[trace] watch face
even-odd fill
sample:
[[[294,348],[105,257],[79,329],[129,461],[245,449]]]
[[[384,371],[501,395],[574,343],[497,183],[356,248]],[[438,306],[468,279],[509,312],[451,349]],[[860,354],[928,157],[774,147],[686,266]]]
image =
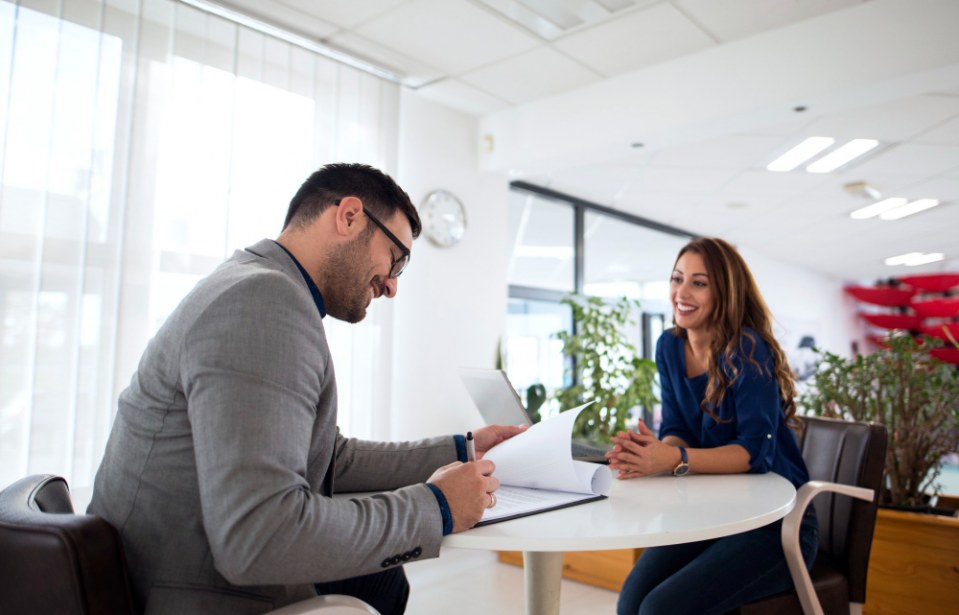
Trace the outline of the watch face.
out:
[[[673,472],[674,476],[682,476],[686,475],[689,471],[689,465],[682,464],[676,468]]]
[[[466,225],[465,209],[460,201],[451,193],[442,190],[438,190],[430,193],[427,197],[422,208],[424,230],[431,241],[441,247],[451,247],[460,241],[465,233]]]

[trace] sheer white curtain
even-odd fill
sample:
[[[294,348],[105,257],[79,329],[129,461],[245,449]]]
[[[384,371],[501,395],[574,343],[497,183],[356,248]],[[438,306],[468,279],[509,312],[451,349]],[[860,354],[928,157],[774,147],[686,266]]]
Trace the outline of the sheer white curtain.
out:
[[[112,423],[118,393],[127,384],[146,342],[185,293],[235,249],[278,234],[288,201],[308,174],[327,161],[363,161],[390,172],[395,166],[398,96],[397,85],[171,0],[0,0],[0,488],[31,472],[64,474],[76,489],[90,486]],[[388,304],[376,306],[364,324],[351,326],[327,319],[340,385],[340,422],[345,432],[362,437],[382,437],[388,430],[389,369],[378,357],[389,356],[391,313]]]

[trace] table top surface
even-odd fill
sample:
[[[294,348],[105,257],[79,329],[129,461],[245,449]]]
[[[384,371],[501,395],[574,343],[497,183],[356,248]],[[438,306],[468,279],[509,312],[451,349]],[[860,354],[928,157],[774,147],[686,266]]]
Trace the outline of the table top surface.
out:
[[[620,549],[678,544],[730,535],[761,527],[784,517],[794,505],[796,490],[788,480],[774,473],[761,474],[661,476],[614,481],[607,499],[493,524],[446,536],[442,547],[523,551],[569,551]]]

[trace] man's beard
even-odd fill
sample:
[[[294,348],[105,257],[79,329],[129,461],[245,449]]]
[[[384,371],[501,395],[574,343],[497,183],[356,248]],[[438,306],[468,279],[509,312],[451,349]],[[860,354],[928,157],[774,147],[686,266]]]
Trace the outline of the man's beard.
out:
[[[365,237],[359,237],[349,243],[334,249],[324,262],[324,277],[327,282],[324,298],[328,314],[337,319],[352,323],[360,322],[366,315],[370,290],[369,253],[372,235]]]

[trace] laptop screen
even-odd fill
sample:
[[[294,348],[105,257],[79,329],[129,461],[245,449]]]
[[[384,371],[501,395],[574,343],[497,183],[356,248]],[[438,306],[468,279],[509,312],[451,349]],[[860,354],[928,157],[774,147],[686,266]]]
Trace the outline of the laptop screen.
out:
[[[531,421],[516,392],[503,370],[476,368],[462,368],[458,369],[460,377],[473,401],[487,425],[497,424],[502,425],[530,425]]]

